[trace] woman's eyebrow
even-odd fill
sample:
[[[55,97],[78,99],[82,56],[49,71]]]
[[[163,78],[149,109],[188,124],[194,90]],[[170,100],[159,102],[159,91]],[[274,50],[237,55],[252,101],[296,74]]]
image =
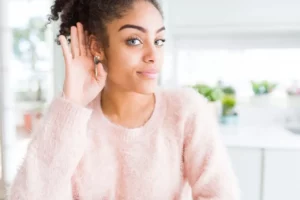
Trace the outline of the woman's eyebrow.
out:
[[[120,31],[127,28],[136,29],[144,33],[148,32],[148,30],[143,27],[136,25],[131,24],[128,24],[124,25],[121,27],[120,28],[118,31]],[[165,27],[164,26],[160,28],[155,32],[158,33],[165,30]]]

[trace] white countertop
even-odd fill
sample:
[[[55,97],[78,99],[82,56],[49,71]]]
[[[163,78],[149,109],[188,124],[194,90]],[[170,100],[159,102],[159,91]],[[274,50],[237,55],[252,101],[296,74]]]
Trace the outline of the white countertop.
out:
[[[264,126],[249,126],[227,125],[221,125],[220,127],[221,137],[223,138],[224,142],[227,147],[251,148],[277,149],[300,149],[300,134],[295,134],[288,130],[283,127],[274,125],[275,126],[262,127]]]

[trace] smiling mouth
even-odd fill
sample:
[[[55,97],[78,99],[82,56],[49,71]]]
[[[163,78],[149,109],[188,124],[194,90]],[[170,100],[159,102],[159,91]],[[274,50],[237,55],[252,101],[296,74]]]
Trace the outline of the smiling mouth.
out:
[[[144,78],[149,79],[157,79],[158,77],[158,72],[148,72],[144,71],[146,72],[137,72],[137,74]]]

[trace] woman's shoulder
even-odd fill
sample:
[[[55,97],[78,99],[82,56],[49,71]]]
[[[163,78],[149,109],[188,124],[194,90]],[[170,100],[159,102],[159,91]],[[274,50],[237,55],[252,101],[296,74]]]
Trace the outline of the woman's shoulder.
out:
[[[181,88],[161,89],[163,98],[167,101],[167,105],[170,111],[178,111],[191,114],[203,109],[207,108],[208,104],[208,102],[206,98],[202,95],[198,93],[195,89],[188,87],[179,87]]]

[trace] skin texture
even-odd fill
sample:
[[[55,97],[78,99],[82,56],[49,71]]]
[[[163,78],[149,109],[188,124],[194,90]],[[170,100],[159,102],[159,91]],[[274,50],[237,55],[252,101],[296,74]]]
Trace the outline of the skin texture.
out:
[[[109,46],[107,47],[97,41],[101,41],[93,35],[84,38],[84,30],[79,22],[76,27],[71,27],[71,51],[68,52],[66,45],[66,40],[62,35],[60,38],[64,52],[66,64],[66,74],[64,92],[67,98],[83,105],[86,105],[94,99],[101,91],[103,112],[111,121],[118,124],[129,128],[133,128],[141,126],[149,119],[154,109],[155,99],[153,94],[157,86],[157,79],[163,63],[164,51],[164,28],[163,19],[160,13],[151,3],[144,1],[136,1],[133,6],[122,18],[114,20],[107,25],[107,34],[109,37]],[[97,76],[94,75],[92,60],[96,56],[102,61],[97,66]],[[78,78],[80,74],[84,74],[85,78],[79,78],[82,81],[78,83]],[[73,62],[70,61],[70,57],[73,57]],[[157,73],[156,76],[153,72]],[[145,73],[151,71],[151,73]]]

